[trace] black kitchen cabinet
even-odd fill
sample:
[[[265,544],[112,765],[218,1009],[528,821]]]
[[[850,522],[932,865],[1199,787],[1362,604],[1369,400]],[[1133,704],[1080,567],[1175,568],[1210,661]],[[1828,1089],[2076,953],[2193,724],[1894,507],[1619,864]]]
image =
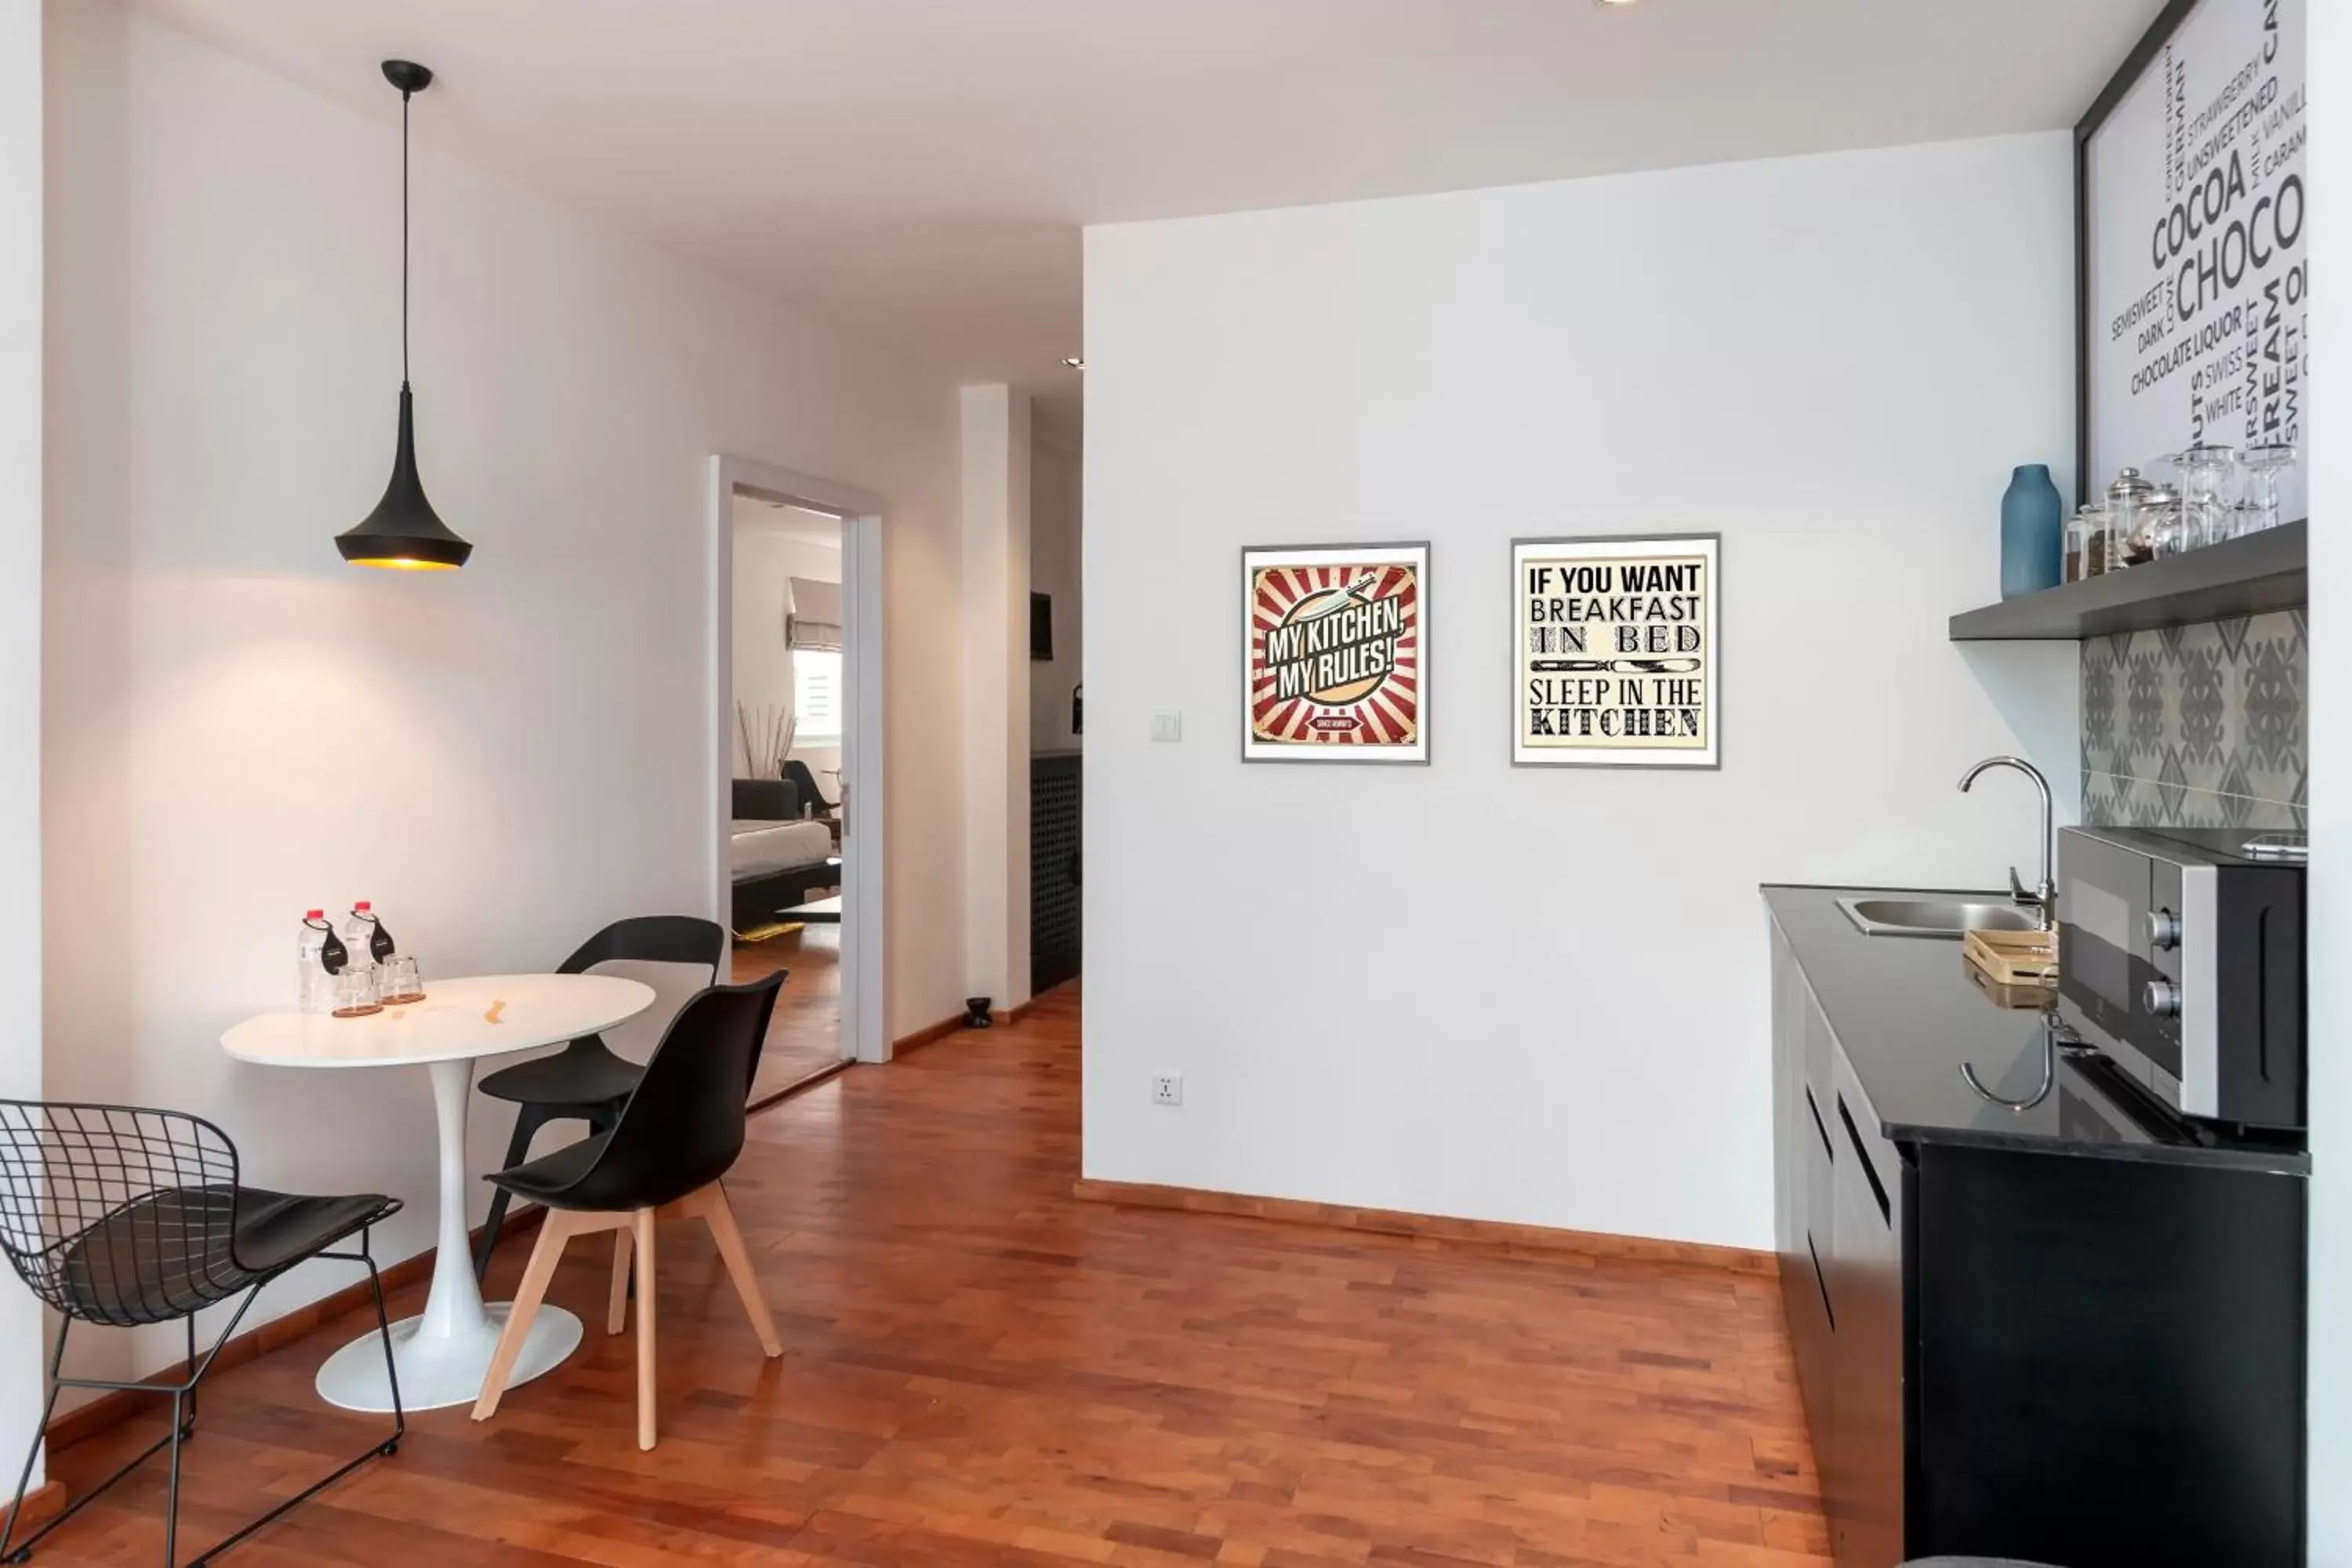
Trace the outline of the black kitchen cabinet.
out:
[[[1852,1110],[1853,1091],[1841,1058],[1833,1063],[1833,1224],[1831,1299],[1839,1314],[1834,1355],[1835,1492],[1841,1503],[1832,1523],[1834,1555],[1853,1568],[1900,1562],[1904,1557],[1903,1283],[1898,1217],[1903,1209],[1902,1163],[1893,1144],[1862,1132]]]
[[[1952,943],[1862,937],[1833,907],[1836,889],[1770,889],[1776,1213],[1780,1287],[1836,1562],[1843,1568],[1892,1568],[1909,1558],[1945,1554],[2012,1558],[2078,1568],[2291,1568],[2303,1563],[2305,1155],[2172,1121],[2097,1058],[2048,1049],[2041,1014],[1999,1008],[1969,987]],[[1965,1061],[2008,1105],[1977,1092],[1958,1072]]]
[[[1078,751],[1036,753],[1032,760],[1031,821],[1031,992],[1037,995],[1076,976],[1080,973],[1082,951],[1081,848],[1082,839],[1082,758]]]
[[[1772,945],[1776,1105],[1776,1195],[1779,1205],[1779,1271],[1786,1318],[1794,1348],[1803,1400],[1818,1432],[1831,1430],[1833,1398],[1832,1337],[1835,1324],[1830,1296],[1829,1268],[1834,1258],[1834,1148],[1807,1064],[1808,1032],[1819,1026],[1825,1051],[1828,1037],[1786,942],[1775,931]]]
[[[1903,1560],[1903,1291],[1899,1219],[1904,1208],[1905,1164],[1894,1144],[1863,1130],[1851,1107],[1861,1093],[1785,940],[1775,930],[1773,955],[1776,1081],[1781,1084],[1776,1190],[1786,1194],[1780,1245],[1780,1280],[1836,1562],[1843,1568],[1886,1568]]]

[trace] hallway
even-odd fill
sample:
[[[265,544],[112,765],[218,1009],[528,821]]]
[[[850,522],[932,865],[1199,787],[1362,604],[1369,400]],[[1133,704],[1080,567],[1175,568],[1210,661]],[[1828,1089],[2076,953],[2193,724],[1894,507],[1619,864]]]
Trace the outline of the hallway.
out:
[[[788,1350],[763,1363],[706,1237],[679,1225],[661,1268],[661,1446],[642,1456],[633,1446],[631,1340],[599,1333],[606,1255],[575,1247],[549,1297],[590,1319],[590,1337],[567,1367],[516,1391],[487,1426],[451,1409],[414,1416],[400,1453],[292,1514],[227,1560],[246,1568],[331,1563],[489,1564],[708,1563],[1036,1567],[1216,1563],[1285,1568],[1738,1564],[1793,1568],[1827,1560],[1775,1285],[1762,1279],[1079,1203],[1069,1195],[1078,1167],[1078,995],[1075,984],[1052,994],[1018,1026],[950,1037],[890,1068],[858,1067],[753,1119],[753,1142],[729,1184]],[[183,1552],[379,1430],[368,1420],[321,1408],[309,1384],[320,1357],[361,1327],[353,1316],[207,1382],[199,1438],[189,1451]],[[43,1563],[151,1561],[163,1473],[153,1465],[40,1551]],[[56,1468],[79,1488],[152,1429],[146,1423],[66,1450]],[[493,1297],[509,1294],[528,1247],[502,1247]]]
[[[730,983],[742,985],[783,969],[790,979],[781,993],[749,1097],[753,1107],[761,1106],[812,1078],[835,1068],[841,1063],[840,1011],[841,927],[814,925],[803,927],[796,938],[778,938],[757,943],[736,942],[732,953]]]

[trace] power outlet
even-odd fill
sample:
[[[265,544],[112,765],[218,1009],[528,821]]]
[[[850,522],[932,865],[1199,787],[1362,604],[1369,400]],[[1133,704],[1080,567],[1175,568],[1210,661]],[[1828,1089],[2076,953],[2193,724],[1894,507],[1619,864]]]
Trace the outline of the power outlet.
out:
[[[1157,1075],[1151,1079],[1151,1100],[1153,1104],[1162,1106],[1181,1107],[1183,1096],[1183,1078],[1180,1075]]]

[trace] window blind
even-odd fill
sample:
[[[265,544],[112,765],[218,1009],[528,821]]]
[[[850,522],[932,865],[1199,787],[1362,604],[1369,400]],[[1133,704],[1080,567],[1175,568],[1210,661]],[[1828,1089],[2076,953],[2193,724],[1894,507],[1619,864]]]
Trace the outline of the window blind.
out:
[[[840,652],[844,647],[840,584],[794,577],[790,579],[786,626],[788,647],[796,650]]]

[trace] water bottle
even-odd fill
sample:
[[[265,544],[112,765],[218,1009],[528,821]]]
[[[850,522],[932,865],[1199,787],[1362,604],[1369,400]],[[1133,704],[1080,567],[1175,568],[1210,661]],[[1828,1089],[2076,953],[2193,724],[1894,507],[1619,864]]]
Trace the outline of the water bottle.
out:
[[[299,1012],[324,1014],[333,1011],[333,975],[347,961],[346,950],[334,932],[321,908],[306,910],[300,935],[298,978],[298,1005]]]
[[[372,904],[367,900],[360,900],[353,905],[340,931],[341,941],[348,954],[348,967],[363,972],[374,969],[373,944],[379,937],[381,929],[372,910]]]
[[[354,919],[365,921],[369,926],[365,952],[371,962],[379,968],[387,965],[395,954],[396,947],[393,937],[379,917],[374,914],[371,900],[360,900],[355,903],[352,912]]]

